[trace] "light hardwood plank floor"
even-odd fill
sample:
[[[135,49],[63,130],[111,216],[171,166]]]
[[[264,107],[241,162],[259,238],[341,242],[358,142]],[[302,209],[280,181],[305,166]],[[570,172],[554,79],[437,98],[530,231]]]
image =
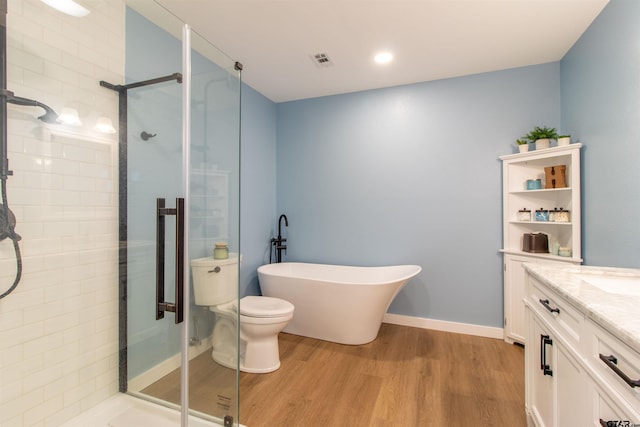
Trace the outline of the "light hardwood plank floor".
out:
[[[358,427],[499,426],[526,427],[524,407],[524,348],[494,339],[387,324],[383,324],[377,340],[361,346],[342,345],[283,333],[279,335],[281,368],[269,374],[240,374],[240,422],[249,427],[297,426],[306,427]],[[220,400],[221,393],[233,394],[235,371],[217,365],[206,352],[191,362],[191,386],[190,407],[210,414],[214,405],[220,412],[225,410],[224,400]],[[179,373],[174,372],[143,391],[160,398],[179,402]]]

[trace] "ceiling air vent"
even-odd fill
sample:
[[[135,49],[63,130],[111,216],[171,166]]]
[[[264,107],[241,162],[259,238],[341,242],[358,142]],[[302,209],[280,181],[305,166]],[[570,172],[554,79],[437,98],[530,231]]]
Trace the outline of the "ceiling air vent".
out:
[[[312,59],[317,66],[322,68],[331,66],[334,64],[333,63],[326,53],[318,53],[313,55],[312,54]]]

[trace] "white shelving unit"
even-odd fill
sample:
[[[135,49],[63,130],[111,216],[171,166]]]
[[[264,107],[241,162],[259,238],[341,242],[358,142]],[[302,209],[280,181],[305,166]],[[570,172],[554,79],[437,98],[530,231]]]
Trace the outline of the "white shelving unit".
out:
[[[191,222],[192,230],[195,236],[212,244],[214,241],[228,241],[229,237],[229,233],[228,229],[229,225],[229,203],[228,199],[229,179],[229,172],[225,171],[211,170],[193,170],[191,178],[191,185],[192,185],[191,196],[192,204],[191,209],[192,213]]]
[[[580,185],[580,143],[570,145],[522,153],[500,156],[503,163],[503,247],[500,251],[504,253],[504,339],[508,342],[525,343],[524,290],[524,270],[522,266],[523,262],[581,263],[581,214]],[[550,247],[557,241],[561,247],[571,247],[571,256],[560,256],[549,253],[533,253],[523,251],[523,234],[528,233],[540,233],[547,233]],[[566,188],[545,188],[545,167],[566,165]],[[569,211],[570,222],[548,222],[535,220],[535,211],[540,209],[551,210],[557,208]],[[531,221],[518,220],[518,211],[526,208],[532,212]],[[542,189],[527,190],[527,180],[541,179]]]

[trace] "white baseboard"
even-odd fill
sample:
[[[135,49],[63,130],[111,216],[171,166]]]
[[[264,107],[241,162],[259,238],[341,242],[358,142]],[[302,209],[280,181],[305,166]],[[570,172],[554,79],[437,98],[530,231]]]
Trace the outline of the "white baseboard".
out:
[[[415,327],[420,328],[478,336],[499,339],[503,339],[504,330],[501,328],[477,325],[438,320],[388,313],[386,313],[383,318],[384,323]]]
[[[181,366],[181,354],[179,353],[152,367],[148,370],[128,381],[127,387],[129,391],[139,392]],[[212,348],[212,343],[211,336],[202,340],[198,345],[189,347],[189,361],[206,351]]]

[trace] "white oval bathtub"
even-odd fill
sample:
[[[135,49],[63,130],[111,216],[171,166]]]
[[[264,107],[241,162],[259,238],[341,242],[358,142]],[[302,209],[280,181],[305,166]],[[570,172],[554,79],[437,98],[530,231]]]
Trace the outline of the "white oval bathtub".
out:
[[[287,300],[295,306],[295,314],[284,331],[294,334],[344,344],[359,345],[373,341],[377,336],[383,317],[392,301],[407,282],[421,271],[421,267],[416,265],[406,265],[375,267],[363,267],[288,262],[263,265],[258,268],[259,283],[263,295]]]

